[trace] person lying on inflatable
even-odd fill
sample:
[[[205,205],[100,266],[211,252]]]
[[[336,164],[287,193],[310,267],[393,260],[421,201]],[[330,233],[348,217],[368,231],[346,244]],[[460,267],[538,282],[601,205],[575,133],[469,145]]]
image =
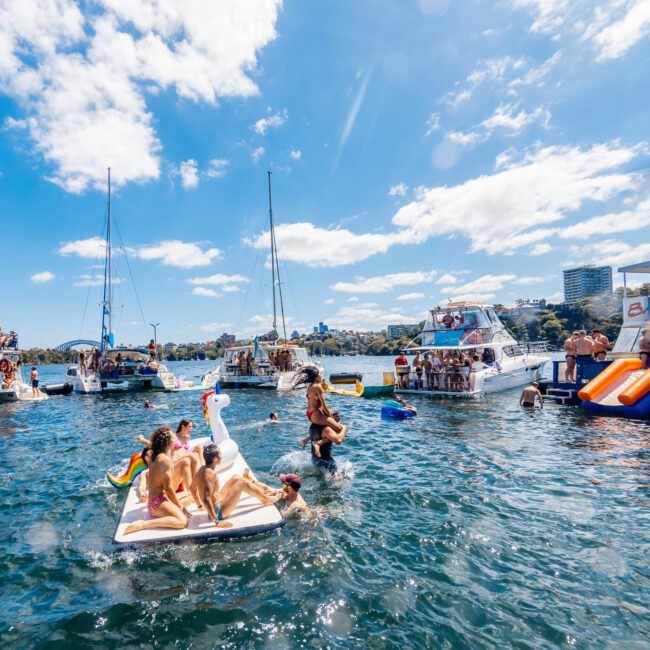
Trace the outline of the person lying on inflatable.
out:
[[[393,401],[398,402],[401,406],[402,408],[413,412],[417,414],[417,409],[413,406],[405,402],[401,397],[394,395],[393,397]]]

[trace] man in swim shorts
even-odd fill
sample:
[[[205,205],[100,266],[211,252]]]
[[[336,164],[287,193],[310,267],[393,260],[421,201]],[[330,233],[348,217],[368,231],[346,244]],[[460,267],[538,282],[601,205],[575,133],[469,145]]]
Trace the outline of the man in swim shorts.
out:
[[[597,329],[593,329],[592,332],[592,339],[594,343],[593,352],[594,356],[597,361],[602,361],[606,359],[607,350],[608,350],[610,343],[609,339]]]
[[[347,431],[347,427],[343,424],[340,432],[334,431],[331,427],[312,424],[309,429],[309,439],[311,443],[311,460],[314,467],[324,472],[334,475],[337,471],[338,467],[331,454],[331,450],[332,444],[340,445],[345,438]],[[334,416],[338,416],[337,412]]]
[[[564,344],[566,365],[565,372],[565,381],[570,382],[575,382],[576,380],[575,376],[576,358],[576,349],[575,342],[579,337],[580,333],[578,331],[574,331],[572,335],[568,338],[566,340]]]
[[[530,408],[535,408],[535,400],[539,399],[540,409],[543,409],[544,402],[542,393],[540,392],[538,382],[533,382],[531,385],[526,387],[522,392],[519,403],[521,407]]]
[[[593,358],[594,342],[592,338],[588,336],[585,330],[581,330],[578,337],[575,342],[576,354],[576,363],[579,364],[589,363]]]

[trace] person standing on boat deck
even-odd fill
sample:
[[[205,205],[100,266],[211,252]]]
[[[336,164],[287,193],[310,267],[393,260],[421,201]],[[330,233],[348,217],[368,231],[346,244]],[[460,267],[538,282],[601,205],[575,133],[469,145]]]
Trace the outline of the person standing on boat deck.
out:
[[[587,335],[585,330],[581,330],[578,337],[575,342],[576,352],[576,364],[582,364],[587,363],[593,359],[594,341],[589,337]]]
[[[83,350],[79,352],[78,360],[80,373],[83,377],[87,375],[87,368],[86,355],[84,351]]]
[[[594,329],[592,332],[592,339],[594,343],[593,352],[594,356],[597,361],[601,361],[606,359],[607,351],[609,349],[610,343],[609,339],[605,335],[600,332],[600,330]]]
[[[528,408],[534,408],[536,399],[539,399],[540,409],[543,409],[544,402],[542,393],[540,392],[538,382],[534,382],[529,386],[525,387],[522,392],[519,403],[520,406]]]
[[[423,389],[422,379],[423,367],[423,362],[421,357],[421,353],[418,351],[412,363],[412,365],[415,371],[417,379],[416,378],[415,387],[417,389]]]
[[[433,383],[432,379],[433,375],[433,363],[431,360],[429,353],[425,353],[424,358],[423,366],[424,370],[426,387],[429,391],[433,390]]]
[[[30,374],[30,379],[32,390],[32,395],[35,399],[40,396],[40,392],[38,387],[39,385],[39,375],[36,367],[32,367]]]
[[[154,340],[155,339],[151,339],[148,345],[148,348],[150,352],[150,355],[152,352],[155,357],[157,351],[156,348],[156,344]]]
[[[442,352],[438,352],[433,354],[432,364],[433,368],[433,373],[432,377],[433,381],[433,390],[443,390],[444,382],[443,369],[443,365]]]
[[[397,383],[400,388],[408,388],[409,363],[403,350],[395,360],[394,363],[397,376]]]
[[[252,370],[253,366],[253,355],[251,351],[249,350],[246,356],[246,371],[249,376],[253,374]]]
[[[565,372],[565,381],[570,382],[575,382],[576,380],[575,376],[576,358],[577,352],[575,343],[581,334],[577,331],[574,331],[572,335],[568,338],[566,340],[564,344],[566,365]]]
[[[454,327],[454,318],[452,314],[450,309],[447,309],[445,314],[442,318],[442,321],[441,321],[445,328],[449,329],[453,329]]]

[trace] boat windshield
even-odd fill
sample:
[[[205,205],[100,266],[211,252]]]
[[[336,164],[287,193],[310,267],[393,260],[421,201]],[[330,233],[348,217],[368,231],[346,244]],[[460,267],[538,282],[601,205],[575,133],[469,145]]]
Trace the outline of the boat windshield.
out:
[[[503,326],[492,307],[464,306],[451,306],[447,308],[437,308],[431,310],[421,334],[422,344],[426,346],[452,346],[475,345],[492,342],[496,331],[502,330]]]
[[[105,358],[116,363],[136,363],[134,364],[143,363],[147,363],[149,359],[149,353],[142,350],[136,349],[116,349],[105,352]]]

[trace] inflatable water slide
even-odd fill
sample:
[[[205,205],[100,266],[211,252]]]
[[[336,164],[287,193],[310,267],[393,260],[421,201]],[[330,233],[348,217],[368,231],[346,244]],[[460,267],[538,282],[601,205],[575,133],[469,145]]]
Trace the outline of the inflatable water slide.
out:
[[[615,361],[579,391],[578,395],[582,401],[582,406],[589,411],[610,415],[618,415],[630,418],[650,418],[650,369],[643,369],[641,359],[620,359]]]

